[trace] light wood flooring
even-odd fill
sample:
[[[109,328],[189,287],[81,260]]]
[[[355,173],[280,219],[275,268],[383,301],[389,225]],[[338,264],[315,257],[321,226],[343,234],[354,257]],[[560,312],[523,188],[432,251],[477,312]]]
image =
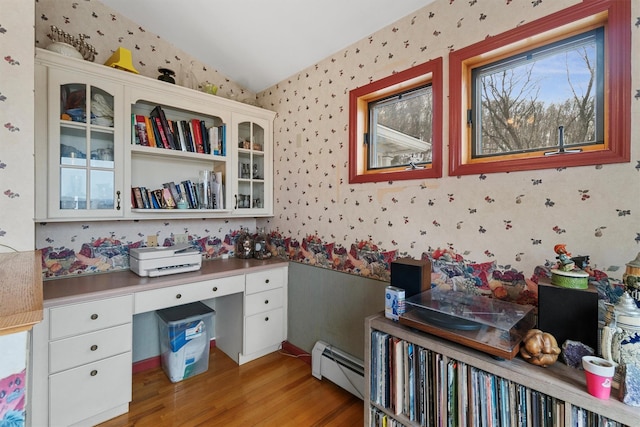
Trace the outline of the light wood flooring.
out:
[[[150,369],[133,375],[133,398],[128,413],[103,423],[99,427],[113,427],[134,426],[138,427],[193,426],[292,426],[300,427],[317,426],[363,426],[363,401],[324,378],[321,382],[312,376],[309,364],[295,357],[276,352],[239,366],[216,347],[210,352],[209,367],[206,372],[176,383],[171,383],[161,368]]]

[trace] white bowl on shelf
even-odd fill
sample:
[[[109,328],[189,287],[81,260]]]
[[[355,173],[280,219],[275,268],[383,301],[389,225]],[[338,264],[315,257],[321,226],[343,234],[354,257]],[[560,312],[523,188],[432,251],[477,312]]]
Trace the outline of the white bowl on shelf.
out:
[[[47,46],[46,49],[60,54],[64,56],[80,59],[84,59],[82,55],[76,48],[69,44],[62,42],[53,42]]]

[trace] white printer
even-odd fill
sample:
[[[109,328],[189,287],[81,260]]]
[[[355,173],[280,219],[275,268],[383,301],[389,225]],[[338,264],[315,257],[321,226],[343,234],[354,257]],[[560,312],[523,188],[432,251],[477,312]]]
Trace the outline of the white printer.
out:
[[[167,247],[152,247],[134,248],[130,249],[130,269],[140,276],[144,276],[155,277],[184,272],[195,271],[201,269],[202,257],[199,251],[187,244],[181,244]]]

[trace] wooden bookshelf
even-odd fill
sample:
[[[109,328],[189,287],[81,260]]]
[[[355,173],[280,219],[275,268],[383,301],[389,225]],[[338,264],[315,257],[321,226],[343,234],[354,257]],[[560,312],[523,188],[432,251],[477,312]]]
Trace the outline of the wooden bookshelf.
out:
[[[429,334],[424,333],[385,318],[383,312],[365,319],[365,390],[365,426],[372,426],[371,411],[372,406],[385,413],[390,418],[409,426],[420,426],[419,422],[413,421],[402,415],[395,415],[390,408],[377,405],[372,401],[372,351],[372,331],[379,331],[429,350],[497,377],[503,378],[564,403],[562,416],[565,426],[578,425],[572,417],[572,407],[577,407],[625,425],[638,425],[640,418],[640,408],[627,405],[618,400],[618,390],[613,388],[609,400],[598,399],[587,393],[584,372],[570,367],[559,361],[545,368],[530,364],[518,357],[511,360],[503,360]],[[510,410],[517,410],[511,406]]]

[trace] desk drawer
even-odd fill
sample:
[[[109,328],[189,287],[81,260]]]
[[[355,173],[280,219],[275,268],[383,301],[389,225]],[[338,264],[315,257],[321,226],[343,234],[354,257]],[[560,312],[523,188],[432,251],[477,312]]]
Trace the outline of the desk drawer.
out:
[[[251,354],[270,346],[279,344],[284,340],[283,323],[283,309],[279,308],[274,310],[246,317],[245,322],[245,354]]]
[[[131,401],[132,361],[131,351],[123,354],[49,376],[50,391],[49,396],[50,426],[68,426],[105,411],[127,403]]]
[[[132,303],[133,299],[132,295],[124,295],[126,296],[112,298],[77,304],[68,305],[61,307],[50,309],[50,339],[52,340],[81,334],[132,322]]]
[[[266,311],[282,307],[283,303],[283,292],[282,288],[279,288],[263,292],[247,295],[245,299],[245,316],[249,316]]]
[[[276,268],[272,269],[246,274],[246,294],[249,295],[254,293],[277,288],[281,288],[285,282],[285,268]]]
[[[130,352],[132,348],[132,323],[114,327],[73,337],[50,342],[49,347],[49,355],[50,359],[49,368],[50,373],[54,373],[110,357],[121,353]]]
[[[147,312],[160,309],[218,297],[235,293],[239,293],[243,292],[244,286],[244,275],[234,276],[169,287],[141,292],[135,293],[134,312],[135,314]]]

